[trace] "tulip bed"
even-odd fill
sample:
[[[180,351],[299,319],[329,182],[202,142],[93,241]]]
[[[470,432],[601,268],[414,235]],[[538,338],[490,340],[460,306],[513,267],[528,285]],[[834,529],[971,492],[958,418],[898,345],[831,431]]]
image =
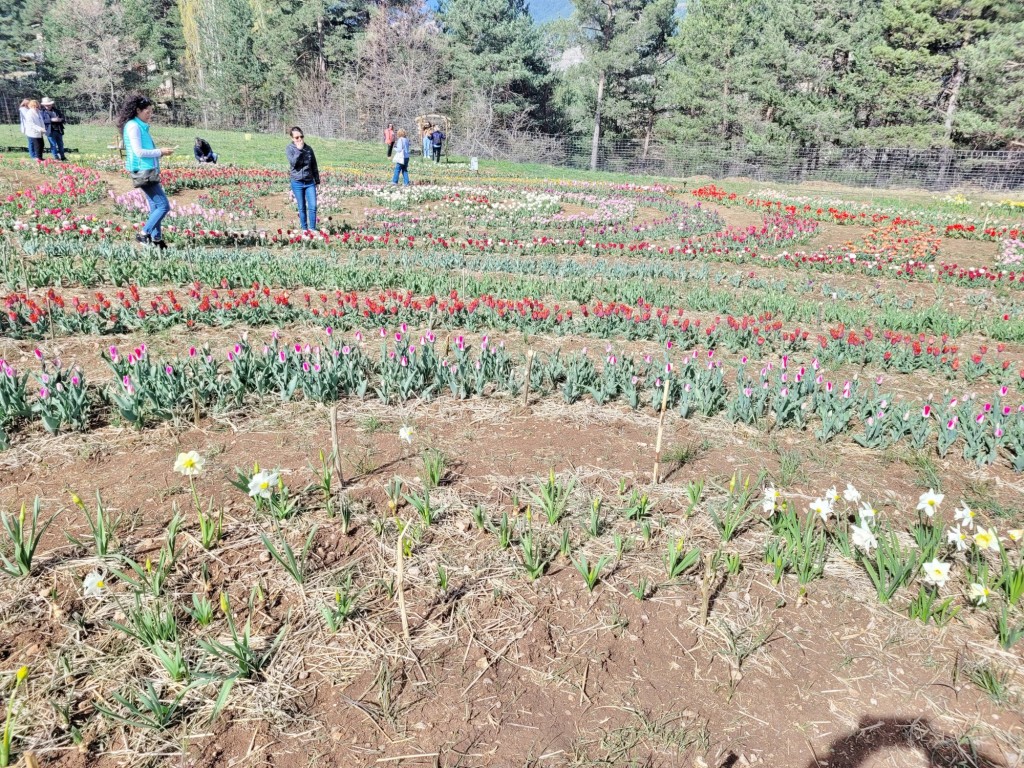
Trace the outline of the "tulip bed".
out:
[[[865,711],[915,714],[894,736],[954,765],[996,766],[1000,755],[1023,753],[1024,637],[1024,206],[1011,198],[925,195],[871,197],[729,183],[533,177],[507,166],[480,177],[461,165],[414,164],[411,189],[383,184],[381,167],[323,159],[319,231],[297,232],[286,174],[279,168],[171,167],[162,174],[172,201],[165,252],[133,244],[147,204],[105,165],[0,160],[0,695],[6,701],[0,767],[30,758],[46,765],[241,765],[271,753],[278,764],[793,765],[839,759]],[[835,718],[818,731],[803,708]]]

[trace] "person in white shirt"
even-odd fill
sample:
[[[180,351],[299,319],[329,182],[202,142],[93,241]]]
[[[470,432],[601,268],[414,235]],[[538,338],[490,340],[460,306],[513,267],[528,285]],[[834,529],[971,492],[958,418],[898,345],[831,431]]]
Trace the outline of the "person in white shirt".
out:
[[[35,100],[29,100],[24,117],[24,130],[28,140],[30,158],[41,161],[43,157],[44,144],[43,138],[46,134],[45,123],[40,108],[39,102]]]

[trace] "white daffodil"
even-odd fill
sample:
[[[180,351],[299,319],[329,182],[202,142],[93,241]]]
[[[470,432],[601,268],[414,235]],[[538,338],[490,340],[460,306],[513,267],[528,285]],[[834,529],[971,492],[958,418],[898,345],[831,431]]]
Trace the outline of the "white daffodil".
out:
[[[399,436],[400,440],[412,445],[412,443],[416,433],[414,428],[410,426],[402,426],[399,431]]]
[[[861,500],[861,494],[853,485],[848,483],[843,495],[844,500],[852,504],[858,504]]]
[[[249,497],[258,498],[270,499],[278,485],[280,478],[277,472],[265,470],[261,470],[250,479],[249,486]]]
[[[869,502],[863,502],[859,509],[859,514],[862,520],[868,520],[873,523],[878,513]]]
[[[944,498],[944,495],[935,493],[931,488],[925,493],[921,494],[916,509],[925,513],[928,517],[932,517]]]
[[[817,499],[811,503],[810,508],[812,512],[820,517],[823,522],[827,522],[833,511],[832,503],[826,498],[824,499]]]
[[[838,502],[840,498],[840,495],[834,486],[827,490],[825,494],[825,498],[832,504]]]
[[[877,547],[877,540],[867,521],[862,519],[860,525],[855,525],[851,527],[852,539],[854,546],[869,554],[873,548]]]
[[[770,516],[774,514],[777,507],[777,503],[781,498],[781,492],[773,486],[767,486],[764,491],[762,501],[762,508],[764,516]]]
[[[1011,541],[1016,542],[1020,542],[1024,537],[1024,529],[1010,529],[1006,532]]]
[[[983,584],[979,583],[971,583],[969,591],[969,600],[977,605],[986,604],[991,591]]]
[[[994,528],[985,529],[984,527],[980,527],[973,537],[975,543],[980,550],[984,550],[999,551],[999,536]]]
[[[923,565],[924,581],[927,584],[933,585],[940,588],[944,586],[949,577],[949,571],[952,564],[934,559]]]
[[[193,451],[179,453],[174,464],[174,471],[186,477],[194,477],[199,475],[202,471],[204,467],[204,459],[198,452]]]
[[[969,530],[972,529],[975,523],[976,514],[965,502],[962,507],[955,510],[954,516],[955,520],[960,522],[963,527]]]
[[[964,532],[959,525],[954,527],[950,527],[947,532],[947,542],[955,545],[958,551],[965,551],[968,546],[968,537],[966,532]]]
[[[96,571],[92,571],[83,579],[83,593],[86,598],[93,598],[102,599],[107,587],[104,579],[104,575]]]

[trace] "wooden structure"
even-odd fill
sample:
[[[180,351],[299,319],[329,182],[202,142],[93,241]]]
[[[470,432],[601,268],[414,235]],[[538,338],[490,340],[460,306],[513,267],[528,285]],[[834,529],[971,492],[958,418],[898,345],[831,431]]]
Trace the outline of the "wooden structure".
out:
[[[416,117],[418,147],[422,150],[422,146],[423,130],[427,127],[434,125],[440,127],[441,131],[445,134],[446,138],[443,144],[442,152],[447,162],[448,154],[448,149],[451,138],[451,121],[446,115],[438,113],[431,113],[422,115]]]

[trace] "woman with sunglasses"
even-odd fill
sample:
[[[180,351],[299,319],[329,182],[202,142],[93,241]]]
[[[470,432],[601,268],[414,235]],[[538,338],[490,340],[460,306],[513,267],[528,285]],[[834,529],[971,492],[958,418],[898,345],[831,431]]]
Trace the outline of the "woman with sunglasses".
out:
[[[298,127],[292,127],[290,131],[292,142],[287,148],[286,153],[290,168],[291,188],[297,204],[300,227],[303,231],[316,230],[317,194],[317,186],[321,183],[315,154],[312,148],[305,144],[303,131]]]

